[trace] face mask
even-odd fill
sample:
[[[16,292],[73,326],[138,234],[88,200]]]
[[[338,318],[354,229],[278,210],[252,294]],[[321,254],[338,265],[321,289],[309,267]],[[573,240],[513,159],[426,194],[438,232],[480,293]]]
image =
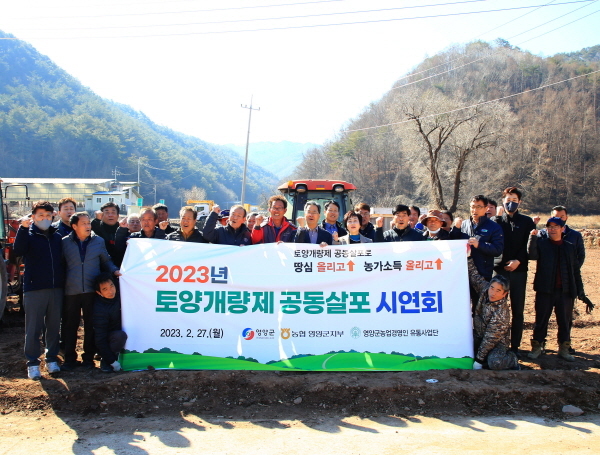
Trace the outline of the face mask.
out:
[[[48,229],[51,225],[51,220],[43,219],[44,220],[36,221],[34,223],[40,230],[44,231]]]
[[[507,212],[512,213],[516,212],[517,208],[518,210],[519,203],[517,202],[507,202],[506,204],[505,202],[505,207],[507,211]]]
[[[437,229],[439,230],[434,230],[436,231],[429,230],[429,233],[434,235],[440,232],[441,229]]]

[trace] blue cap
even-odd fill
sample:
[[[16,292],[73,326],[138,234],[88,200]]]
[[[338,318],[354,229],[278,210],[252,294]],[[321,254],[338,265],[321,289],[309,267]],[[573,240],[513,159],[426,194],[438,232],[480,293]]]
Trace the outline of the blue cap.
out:
[[[546,225],[547,226],[551,223],[553,223],[560,226],[560,227],[564,227],[565,223],[565,221],[558,217],[552,217],[548,219]]]

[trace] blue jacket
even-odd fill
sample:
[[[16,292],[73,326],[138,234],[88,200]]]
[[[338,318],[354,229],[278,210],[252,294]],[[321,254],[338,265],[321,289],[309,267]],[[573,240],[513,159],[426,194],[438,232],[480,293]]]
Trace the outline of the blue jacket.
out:
[[[477,238],[479,242],[478,248],[471,248],[471,256],[478,271],[487,281],[491,280],[493,274],[494,262],[494,258],[502,254],[504,247],[504,235],[502,227],[487,217],[485,216],[480,218],[480,222],[475,225],[471,218],[463,221],[461,227],[461,232],[468,236]]]
[[[410,227],[408,227],[403,230],[399,230],[395,228],[388,230],[384,232],[383,228],[377,227],[375,230],[375,242],[389,242],[412,241],[421,241],[425,240],[421,232],[414,229]]]
[[[65,295],[76,295],[86,293],[94,293],[94,279],[103,271],[114,273],[118,268],[112,261],[106,249],[105,242],[103,238],[97,235],[92,232],[90,237],[85,240],[85,255],[83,261],[81,248],[83,245],[76,237],[75,232],[73,232],[62,239],[64,261],[66,265]]]
[[[336,229],[338,233],[338,237],[340,237],[344,236],[348,234],[347,230],[343,227],[339,221],[336,221],[335,224]],[[321,228],[327,231],[328,232],[326,228],[326,221],[324,218],[321,223]]]
[[[49,236],[45,235],[39,228],[32,223],[29,229],[22,227],[18,229],[14,245],[14,255],[24,257],[25,268],[23,288],[24,292],[46,289],[62,288],[64,284],[64,273],[62,263],[62,252],[61,237],[56,228],[49,226]]]
[[[206,221],[202,233],[206,241],[215,244],[221,244],[237,246],[243,246],[252,245],[251,231],[247,228],[246,224],[242,224],[236,231],[229,225],[217,225],[218,218],[218,214],[214,212],[211,212]]]
[[[128,228],[122,227],[120,226],[117,230],[115,240],[115,250],[118,257],[123,258],[125,254],[127,245],[127,241],[131,238],[147,238],[143,231],[131,233]],[[153,238],[160,239],[166,239],[166,231],[163,230],[155,226],[154,234]]]
[[[361,235],[370,239],[373,240],[375,239],[375,228],[373,224],[369,222],[364,228],[361,227],[359,231]]]
[[[333,239],[332,234],[327,231],[323,228],[317,225],[317,237],[316,244],[318,245],[323,242],[327,243],[329,245],[333,245]],[[300,227],[296,230],[296,234],[294,240],[295,243],[311,243],[308,227]]]
[[[58,231],[61,236],[62,237],[63,237],[71,233],[73,229],[72,229],[70,225],[64,224],[61,218],[60,220],[52,224],[52,228],[53,227],[57,228]]]

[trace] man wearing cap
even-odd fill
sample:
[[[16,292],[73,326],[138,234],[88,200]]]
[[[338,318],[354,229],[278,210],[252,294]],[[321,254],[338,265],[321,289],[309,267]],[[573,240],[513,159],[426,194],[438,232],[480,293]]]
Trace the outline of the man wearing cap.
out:
[[[451,240],[463,238],[468,238],[467,236],[462,234],[455,226],[449,231],[444,229],[447,224],[442,214],[439,210],[430,210],[425,217],[421,221],[425,228],[423,234],[424,240]]]
[[[531,217],[521,214],[519,208],[522,202],[522,193],[517,187],[508,187],[503,192],[502,196],[503,214],[492,218],[502,229],[504,234],[504,246],[501,257],[497,258],[494,265],[494,273],[504,276],[510,283],[510,305],[512,314],[511,337],[511,350],[517,354],[521,342],[523,329],[528,267],[528,260],[527,245],[530,232],[537,227]]]
[[[411,228],[409,224],[411,211],[408,206],[400,204],[396,206],[393,212],[393,221],[394,227],[387,231],[383,232],[383,218],[379,216],[376,220],[375,242],[388,242],[411,241],[420,241],[425,240],[421,232]]]
[[[565,223],[563,235],[563,238],[569,242],[575,245],[578,262],[582,268],[585,260],[585,248],[583,238],[581,233],[571,228],[566,224],[568,220],[568,212],[566,207],[558,205],[552,208],[551,216],[561,218]],[[546,228],[539,231],[539,237],[546,237],[548,236]]]
[[[566,224],[568,219],[568,212],[566,207],[560,205],[552,208],[551,216],[561,218],[565,223],[563,235],[563,239],[575,245],[577,258],[580,267],[583,266],[585,259],[585,249],[583,237],[581,233],[571,228]],[[539,230],[538,237],[547,237],[548,235],[546,228]],[[571,355],[575,352],[574,348],[571,346],[570,351]],[[578,315],[576,307],[573,311]],[[570,324],[572,329],[573,323],[573,318]]]
[[[534,282],[535,298],[535,323],[531,342],[532,350],[527,356],[532,359],[536,359],[543,353],[548,329],[548,322],[554,309],[558,329],[559,357],[569,361],[576,360],[569,352],[571,342],[570,333],[570,324],[575,298],[585,296],[579,265],[577,259],[575,246],[563,238],[565,221],[558,217],[550,217],[546,224],[548,236],[543,238],[537,236],[538,232],[535,228],[530,234],[528,247],[529,259],[538,261]]]

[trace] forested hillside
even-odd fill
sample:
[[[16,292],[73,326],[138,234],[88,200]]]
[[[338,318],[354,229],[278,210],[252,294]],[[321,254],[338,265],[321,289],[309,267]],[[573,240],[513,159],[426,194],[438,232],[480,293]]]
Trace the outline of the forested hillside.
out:
[[[209,198],[223,204],[240,198],[243,161],[238,154],[222,146],[213,145],[155,124],[143,114],[123,105],[100,98],[28,44],[17,40],[1,40],[0,45],[0,159],[2,163],[1,177],[44,177],[111,178],[116,165],[123,181],[137,180],[138,161],[141,169],[141,192],[149,203],[154,201],[154,192],[174,207],[180,207],[182,190],[197,186],[205,189]],[[247,202],[260,202],[262,193],[271,194],[278,178],[256,165],[250,165],[246,195]],[[11,36],[0,32],[0,37]]]
[[[552,205],[563,204],[578,213],[600,213],[600,46],[545,58],[522,51],[502,39],[493,44],[477,42],[451,48],[424,61],[406,76],[396,82],[381,100],[370,105],[328,144],[307,152],[295,175],[328,178],[339,178],[353,182],[359,188],[356,198],[378,205],[388,206],[400,202],[465,211],[469,196],[482,193],[497,198],[503,188],[514,185],[523,188],[525,208],[547,212]]]

